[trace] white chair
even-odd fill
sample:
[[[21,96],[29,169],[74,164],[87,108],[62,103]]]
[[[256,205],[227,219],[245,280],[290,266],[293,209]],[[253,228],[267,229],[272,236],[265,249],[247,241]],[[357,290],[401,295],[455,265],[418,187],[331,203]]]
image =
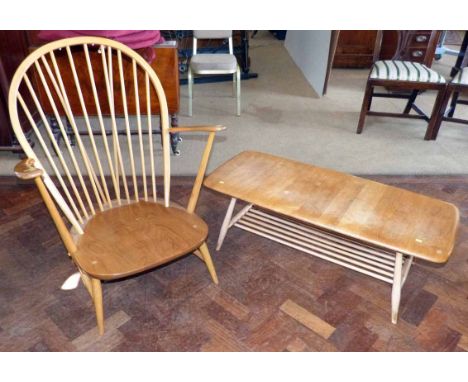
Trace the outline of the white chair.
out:
[[[189,108],[189,116],[192,116],[192,109],[193,87],[194,75],[212,75],[233,74],[233,93],[235,93],[237,101],[237,115],[240,116],[240,99],[241,95],[240,82],[240,68],[233,52],[232,30],[211,30],[207,31],[197,30],[193,30],[193,54],[190,62],[188,74]],[[227,38],[229,42],[229,54],[221,53],[197,54],[197,43],[198,39],[225,39]]]

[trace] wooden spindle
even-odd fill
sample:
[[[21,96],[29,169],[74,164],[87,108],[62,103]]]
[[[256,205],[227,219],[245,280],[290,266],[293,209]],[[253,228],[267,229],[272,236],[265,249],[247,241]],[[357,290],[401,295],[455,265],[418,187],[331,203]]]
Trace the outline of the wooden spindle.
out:
[[[113,85],[111,86],[112,78],[109,78],[108,71],[107,72],[108,67],[106,57],[106,56],[103,52],[101,55],[104,74],[107,93],[107,99],[108,99],[111,116],[113,138],[115,147],[117,154],[118,163],[122,177],[122,181],[126,197],[128,202],[130,202],[130,197],[126,178],[125,171],[123,164],[122,157],[118,135],[115,113],[114,100],[112,91]],[[101,52],[105,51],[103,45],[100,46]]]
[[[100,127],[104,146],[108,163],[108,165],[114,187],[114,191],[116,195],[118,205],[121,205],[120,194],[118,191],[118,187],[114,170],[114,167],[111,156],[106,132],[98,95],[94,76],[94,72],[92,66],[89,54],[89,50],[87,44],[83,45],[87,67],[91,86]],[[67,47],[69,54],[71,54],[69,47]]]
[[[153,201],[156,202],[157,200],[157,194],[155,172],[154,155],[152,131],[152,122],[151,107],[150,88],[149,77],[147,72],[145,72],[146,99],[147,103],[146,105],[147,109],[148,136],[149,143],[150,157],[151,179],[152,185]]]
[[[73,191],[75,197],[85,218],[89,218],[89,216],[77,188],[74,180],[71,174],[67,164],[57,143],[48,120],[44,112],[37,96],[27,75],[25,74],[23,78],[26,85],[32,98],[34,103],[44,125],[50,141],[52,144],[56,154],[58,157],[66,176],[69,183]],[[77,217],[82,223],[81,217],[79,213],[77,213]]]
[[[138,190],[133,152],[132,140],[129,119],[128,112],[126,91],[124,75],[123,70],[122,56],[120,51],[117,51],[118,63],[120,82],[122,100],[122,104],[124,113],[125,124],[130,164],[134,189],[134,193],[135,201],[138,201],[139,197],[138,194]]]
[[[23,109],[32,128],[35,133],[38,140],[62,188],[73,211],[73,213],[65,202],[66,201],[61,202],[62,197],[56,198],[67,218],[76,229],[80,232],[83,221],[74,201],[62,177],[42,136],[33,117],[22,96],[18,93],[18,100]],[[36,166],[42,167],[42,164],[36,158],[35,162]],[[48,174],[46,178],[50,179]]]
[[[97,148],[92,128],[90,122],[80,83],[77,73],[75,63],[73,57],[71,53],[70,47],[66,46],[66,50],[74,81],[83,114],[83,115],[93,151],[94,156],[98,169],[101,178],[101,182],[104,188],[105,198],[108,205],[112,208],[112,203],[108,189],[106,178],[105,178],[100,158]]]
[[[132,60],[133,75],[134,85],[135,99],[136,109],[137,127],[139,142],[140,156],[143,186],[144,200],[148,202],[148,196],[146,178],[146,173],[144,157],[144,150],[142,132],[142,128],[140,110],[140,105],[138,85],[137,71],[137,67],[135,59]]]
[[[68,120],[72,128],[83,162],[88,174],[93,192],[101,211],[103,211],[103,207],[101,199],[95,180],[95,174],[90,161],[86,150],[83,145],[76,123],[63,82],[61,74],[56,61],[53,51],[50,54],[55,73],[55,78],[44,55],[41,59],[51,80],[57,95],[58,95]],[[95,213],[94,207],[90,209]]]
[[[80,183],[85,195],[85,197],[91,210],[92,214],[95,214],[94,206],[93,206],[86,186],[84,183],[83,177],[72,148],[70,142],[59,113],[51,92],[41,68],[38,61],[36,61],[35,66],[40,78],[48,99],[62,134],[63,139],[68,150],[69,155],[74,167]],[[85,215],[88,219],[89,216],[85,208]]]

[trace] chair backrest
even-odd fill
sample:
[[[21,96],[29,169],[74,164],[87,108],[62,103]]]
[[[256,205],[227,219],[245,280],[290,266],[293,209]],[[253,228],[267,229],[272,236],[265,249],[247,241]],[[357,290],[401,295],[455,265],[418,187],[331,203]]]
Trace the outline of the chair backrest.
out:
[[[161,83],[150,65],[137,53],[123,44],[112,40],[94,37],[78,37],[56,41],[43,46],[34,51],[22,62],[12,79],[9,96],[9,112],[15,134],[26,155],[34,159],[36,167],[44,170],[43,180],[49,191],[78,234],[82,232],[87,220],[99,211],[140,200],[156,201],[156,165],[161,166],[164,177],[164,205],[169,206],[170,180],[169,125],[167,103]],[[26,137],[20,124],[19,114],[24,112],[35,136]],[[162,162],[156,161],[158,146],[153,141],[161,123],[162,147]],[[47,114],[55,118],[58,125],[58,135],[63,144],[58,143],[56,132],[47,118]],[[29,98],[33,100],[32,105],[24,101]],[[118,115],[123,115],[124,119],[117,119]]]
[[[424,55],[423,50],[411,51],[407,48],[415,43],[421,44],[423,43],[427,45],[427,50],[435,49],[437,43],[441,32],[436,30],[431,31],[430,35],[423,34],[419,35],[415,35],[414,31],[408,30],[399,30],[397,31],[387,31],[388,34],[392,33],[396,41],[396,46],[395,51],[391,59],[394,60],[407,60],[412,61],[419,58],[421,56],[413,56],[411,55],[418,54]],[[378,30],[377,33],[374,48],[373,62],[378,62],[381,51],[384,34],[384,30]],[[425,54],[425,57],[421,63],[430,66],[432,61],[432,56],[429,54]],[[416,41],[412,41],[413,38]]]
[[[198,39],[228,39],[229,47],[229,53],[233,55],[233,49],[232,30],[193,30],[193,55],[197,55],[197,43]]]

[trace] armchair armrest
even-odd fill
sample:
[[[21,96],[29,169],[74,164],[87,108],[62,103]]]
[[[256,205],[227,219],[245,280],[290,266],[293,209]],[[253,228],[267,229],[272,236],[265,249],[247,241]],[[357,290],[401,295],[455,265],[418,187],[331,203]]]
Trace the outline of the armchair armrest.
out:
[[[199,168],[194,184],[187,208],[187,211],[191,213],[195,210],[202,184],[205,174],[208,162],[216,132],[221,131],[225,129],[225,127],[220,125],[215,125],[213,126],[204,126],[182,127],[178,127],[170,128],[169,131],[171,133],[184,132],[204,132],[208,133],[208,137],[206,145],[204,150]]]
[[[169,132],[173,133],[182,132],[209,132],[207,133],[215,132],[213,133],[218,132],[226,129],[226,127],[221,125],[215,125],[211,126],[198,126],[178,127],[173,127],[169,129]]]
[[[15,166],[14,171],[17,177],[24,180],[28,180],[36,178],[42,175],[44,170],[34,167],[34,159],[30,158],[26,158],[20,162]]]

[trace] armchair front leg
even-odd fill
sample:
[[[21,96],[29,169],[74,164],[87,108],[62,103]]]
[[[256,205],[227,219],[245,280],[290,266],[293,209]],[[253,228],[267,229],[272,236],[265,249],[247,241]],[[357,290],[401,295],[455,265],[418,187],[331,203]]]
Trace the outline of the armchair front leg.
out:
[[[198,200],[203,180],[206,170],[212,147],[216,132],[224,130],[226,128],[223,126],[218,125],[214,126],[202,126],[184,127],[180,127],[170,128],[168,132],[204,132],[208,133],[208,137],[199,168],[196,177],[192,191],[187,208],[187,212],[193,213],[196,207]]]

